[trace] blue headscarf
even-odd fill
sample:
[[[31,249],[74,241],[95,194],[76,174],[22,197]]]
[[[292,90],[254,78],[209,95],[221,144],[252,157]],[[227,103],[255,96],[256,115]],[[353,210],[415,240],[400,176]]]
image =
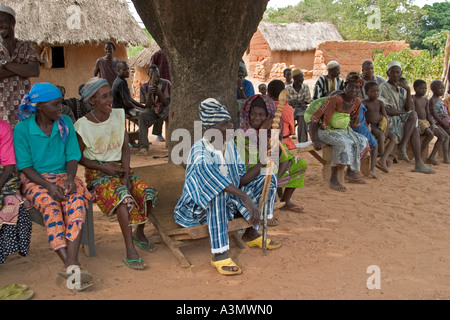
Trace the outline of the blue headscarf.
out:
[[[99,89],[104,86],[109,86],[107,80],[95,77],[93,78],[92,78],[85,84],[80,92],[81,96],[81,98],[84,102],[88,102],[89,99],[94,96]]]
[[[62,97],[61,91],[55,86],[49,83],[36,83],[32,88],[29,93],[30,94],[25,94],[19,107],[18,114],[20,121],[26,120],[38,111],[36,107],[37,103],[46,102],[54,100]],[[58,128],[63,142],[65,142],[69,132],[67,125],[62,115],[58,120]]]

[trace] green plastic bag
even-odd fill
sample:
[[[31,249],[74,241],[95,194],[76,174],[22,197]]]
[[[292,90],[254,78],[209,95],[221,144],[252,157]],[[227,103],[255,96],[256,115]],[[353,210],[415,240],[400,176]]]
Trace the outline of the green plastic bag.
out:
[[[324,97],[320,98],[311,102],[310,104],[306,109],[304,115],[304,119],[306,123],[309,123],[312,116],[317,110],[319,108],[320,108],[328,97]]]
[[[349,126],[350,122],[350,114],[346,113],[342,113],[338,112],[335,111],[333,115],[330,120],[329,125],[330,126],[336,129],[345,129]]]

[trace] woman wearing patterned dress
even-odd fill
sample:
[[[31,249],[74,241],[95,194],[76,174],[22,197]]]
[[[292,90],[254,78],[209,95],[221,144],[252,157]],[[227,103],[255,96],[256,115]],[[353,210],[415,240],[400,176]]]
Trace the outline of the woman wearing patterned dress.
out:
[[[95,108],[75,123],[82,157],[79,163],[86,167],[85,176],[88,189],[95,192],[96,202],[101,211],[108,215],[117,214],[126,247],[126,256],[123,260],[126,265],[133,269],[144,269],[144,265],[135,248],[134,243],[146,251],[153,251],[156,247],[148,241],[144,234],[144,227],[147,222],[147,214],[156,203],[157,198],[155,189],[149,186],[130,170],[130,152],[127,132],[125,126],[125,113],[123,109],[113,109],[111,89],[105,79],[93,78],[86,83],[81,92],[83,100],[88,102]],[[132,226],[136,226],[133,234],[131,230]]]

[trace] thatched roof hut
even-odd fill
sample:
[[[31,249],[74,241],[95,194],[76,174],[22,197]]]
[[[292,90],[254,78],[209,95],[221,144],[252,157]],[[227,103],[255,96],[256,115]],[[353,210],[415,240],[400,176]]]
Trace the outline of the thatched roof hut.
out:
[[[87,43],[103,43],[107,41],[113,41],[118,44],[149,46],[150,42],[143,29],[138,24],[130,12],[126,2],[121,0],[41,0],[37,1],[25,0],[3,0],[2,3],[11,7],[15,10],[17,15],[16,35],[19,39],[32,41],[40,46],[52,44],[83,45]]]
[[[140,94],[140,87],[143,83],[148,81],[148,68],[149,68],[152,55],[157,51],[161,49],[160,48],[156,41],[152,41],[149,47],[143,50],[129,60],[129,66],[132,71],[133,76],[132,77],[132,89],[133,87],[132,93],[136,100],[138,99]]]
[[[152,56],[156,51],[160,50],[160,48],[156,41],[152,41],[152,42],[148,48],[146,48],[133,57],[129,59],[129,65],[130,69],[138,69],[142,68],[147,69],[150,65],[150,61]]]
[[[326,22],[319,22],[311,23],[307,22],[295,23],[281,23],[261,22],[256,31],[244,56],[244,61],[246,62],[250,75],[257,69],[265,75],[260,74],[261,80],[268,76],[275,65],[280,65],[287,66],[294,65],[299,68],[307,70],[312,70],[314,65],[314,56],[317,45],[325,41],[336,40],[344,40],[337,29],[333,24]]]
[[[271,51],[303,51],[301,52],[315,50],[318,44],[325,41],[336,40],[343,40],[343,39],[336,27],[332,23],[326,22],[317,22],[311,23],[307,22],[295,23],[281,23],[261,22],[258,28],[265,40],[269,46]]]
[[[127,45],[134,45],[148,46],[150,42],[149,38],[133,17],[125,0],[41,0],[37,1],[25,0],[3,0],[2,4],[12,7],[16,12],[16,37],[34,43],[38,52],[45,61],[39,78],[31,79],[33,83],[46,81],[66,87],[67,97],[78,96],[78,86],[92,77],[96,60],[105,55],[104,48],[104,43],[108,41],[115,43],[116,49],[114,56],[118,59],[127,61]]]

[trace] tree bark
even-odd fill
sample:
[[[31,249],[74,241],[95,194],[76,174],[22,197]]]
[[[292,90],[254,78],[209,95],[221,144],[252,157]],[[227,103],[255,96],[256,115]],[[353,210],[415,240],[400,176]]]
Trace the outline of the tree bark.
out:
[[[173,84],[169,120],[169,145],[169,159],[172,159],[171,151],[180,141],[171,141],[170,136],[174,130],[182,128],[189,131],[191,137],[190,146],[194,141],[194,121],[199,121],[199,103],[207,98],[214,98],[227,107],[236,128],[238,112],[236,92],[238,65],[254,34],[266,8],[268,0],[253,0],[249,1],[235,0],[132,0],[136,9],[147,29],[166,55],[171,68]]]

